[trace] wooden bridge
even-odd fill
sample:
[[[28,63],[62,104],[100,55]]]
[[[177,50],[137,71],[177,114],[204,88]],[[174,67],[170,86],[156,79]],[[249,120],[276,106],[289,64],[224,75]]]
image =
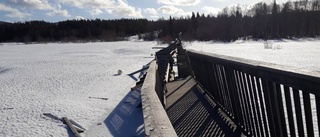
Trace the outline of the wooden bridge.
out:
[[[319,73],[307,72],[295,69],[267,63],[211,54],[200,53],[195,51],[185,51],[179,41],[163,49],[156,53],[156,59],[151,63],[141,90],[142,104],[144,119],[146,136],[213,136],[271,136],[275,137],[290,136],[319,136],[320,102],[320,77]],[[173,73],[176,66],[179,74],[177,75]]]

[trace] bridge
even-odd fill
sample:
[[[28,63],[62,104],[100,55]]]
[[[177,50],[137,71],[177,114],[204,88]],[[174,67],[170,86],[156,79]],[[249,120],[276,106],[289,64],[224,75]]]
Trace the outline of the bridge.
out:
[[[268,63],[249,60],[188,50],[183,49],[180,41],[171,43],[168,47],[161,50],[156,53],[155,60],[151,62],[143,83],[141,90],[142,105],[145,129],[146,136],[163,136],[167,137],[174,136],[256,136],[260,137],[305,136],[319,136],[320,102],[320,74],[315,72],[307,72],[297,69]]]

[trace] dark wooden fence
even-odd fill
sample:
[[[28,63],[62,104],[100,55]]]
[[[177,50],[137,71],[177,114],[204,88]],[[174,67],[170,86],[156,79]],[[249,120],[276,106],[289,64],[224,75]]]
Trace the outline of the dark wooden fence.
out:
[[[156,71],[156,85],[155,89],[158,96],[163,106],[165,106],[166,101],[165,99],[165,95],[166,89],[165,84],[170,81],[171,77],[171,73],[173,68],[174,58],[173,60],[173,55],[175,51],[176,47],[176,44],[170,44],[169,46],[156,52],[156,54],[155,58],[157,66]]]
[[[187,51],[187,56],[189,59],[193,72],[195,78],[210,94],[236,123],[241,126],[243,131],[248,133],[249,136],[272,136],[276,137],[287,136],[307,136],[312,137],[320,127],[319,123],[320,117],[320,74],[309,72],[308,73],[288,67],[284,67],[277,65],[254,61],[211,54],[206,54],[193,51]],[[319,127],[317,129],[313,128],[315,124]]]

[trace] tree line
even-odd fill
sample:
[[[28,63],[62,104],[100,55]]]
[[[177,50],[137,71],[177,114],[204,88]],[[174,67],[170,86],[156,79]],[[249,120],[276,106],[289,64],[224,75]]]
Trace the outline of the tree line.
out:
[[[226,7],[216,17],[197,13],[192,13],[191,18],[170,18],[167,23],[169,27],[163,27],[161,37],[169,35],[172,36],[181,32],[184,34],[182,38],[185,40],[195,40],[206,41],[210,40],[227,41],[233,41],[239,39],[244,39],[248,38],[255,39],[268,39],[291,38],[312,37],[316,37],[320,36],[320,0],[311,1],[305,0],[303,1],[297,1],[293,2],[289,1],[283,4],[277,4],[275,1],[269,5],[263,2],[257,3],[250,9],[246,11],[241,8],[240,5],[232,7]]]
[[[125,19],[113,20],[90,19],[86,20],[70,20],[62,21],[55,23],[51,23],[43,21],[33,21],[10,23],[4,23],[0,24],[0,41],[3,42],[41,42],[60,41],[64,41],[68,42],[73,41],[97,41],[95,40],[104,41],[115,41],[122,40],[127,36],[129,36],[146,32],[146,27],[149,21],[145,19]]]
[[[138,34],[140,38],[147,40],[159,39],[163,41],[169,42],[182,31],[182,39],[190,41],[194,40],[205,41],[213,40],[222,41],[233,41],[239,39],[269,39],[290,38],[313,37],[318,37],[320,33],[320,4],[319,0],[303,0],[293,2],[289,1],[283,4],[277,4],[275,0],[271,5],[261,2],[256,4],[248,10],[244,10],[241,6],[226,7],[216,16],[202,14],[193,12],[191,17],[185,17],[164,19],[160,19],[156,21],[150,21],[146,19],[129,19],[107,20],[96,19],[78,20],[68,20],[55,23],[51,23],[43,21],[34,21],[10,23],[0,23],[0,42],[35,42],[64,41],[113,41],[122,40],[129,36]]]

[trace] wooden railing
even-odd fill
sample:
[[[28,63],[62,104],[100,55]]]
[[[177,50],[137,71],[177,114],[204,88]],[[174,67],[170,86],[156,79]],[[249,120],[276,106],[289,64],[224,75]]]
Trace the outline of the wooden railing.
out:
[[[272,136],[276,137],[287,136],[307,136],[311,137],[319,134],[320,122],[320,77],[319,73],[308,72],[272,64],[236,58],[212,54],[207,54],[200,52],[189,50],[187,53],[193,72],[195,78],[210,94],[219,104],[230,117],[241,127],[243,131],[248,133],[249,136]]]
[[[141,89],[141,96],[143,113],[144,121],[145,133],[147,137],[160,137],[158,136],[167,137],[175,137],[177,136],[162,104],[163,104],[158,95],[159,94],[156,88],[157,82],[157,66],[156,61],[152,61],[148,70],[145,80]]]
[[[173,60],[173,55],[176,48],[176,44],[170,44],[169,46],[157,52],[156,53],[155,59],[157,64],[157,69],[156,73],[157,73],[156,77],[157,81],[156,86],[156,91],[163,106],[165,106],[166,101],[165,99],[165,95],[166,89],[165,84],[170,81],[171,77],[170,79],[171,75],[170,74],[173,68],[174,58]]]
[[[175,49],[175,45],[171,43],[168,47],[156,52],[156,56],[155,60],[151,62],[151,63],[142,87],[141,90],[141,95],[143,112],[144,120],[145,132],[146,136],[159,137],[159,136],[164,137],[176,137],[177,135],[168,117],[165,109],[164,109],[166,101],[165,95],[166,89],[165,84],[171,79],[170,74],[172,70],[173,62],[174,61],[172,55]]]

